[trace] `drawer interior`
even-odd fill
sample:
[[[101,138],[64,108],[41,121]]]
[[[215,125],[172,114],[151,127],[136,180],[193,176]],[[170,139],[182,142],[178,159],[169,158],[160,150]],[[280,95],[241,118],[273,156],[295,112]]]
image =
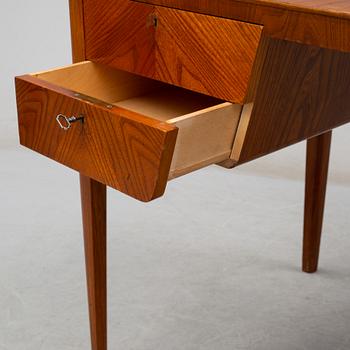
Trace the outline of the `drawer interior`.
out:
[[[160,82],[131,73],[88,61],[85,61],[71,66],[34,74],[37,78],[48,81],[54,84],[90,97],[151,117],[155,119],[163,121],[206,108],[222,103],[222,101],[212,97]]]
[[[176,177],[207,165],[225,160],[229,158],[242,107],[205,95],[157,81],[88,61],[71,66],[49,71],[33,74],[38,78],[89,97],[93,104],[95,99],[110,105],[114,105],[159,121],[165,122],[178,127],[179,131],[169,175],[169,178]]]

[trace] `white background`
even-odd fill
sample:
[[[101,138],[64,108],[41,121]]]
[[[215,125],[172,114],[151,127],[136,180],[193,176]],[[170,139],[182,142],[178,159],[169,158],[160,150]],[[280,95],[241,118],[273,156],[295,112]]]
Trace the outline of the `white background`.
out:
[[[109,191],[109,301],[110,349],[164,350],[173,349],[277,350],[291,349],[344,350],[350,348],[350,248],[349,225],[350,186],[349,125],[335,130],[334,136],[320,269],[319,274],[307,275],[300,272],[305,143],[299,144],[231,171],[214,166],[170,182],[164,197],[149,204],[142,204],[113,190]],[[1,101],[0,128],[0,350],[88,349],[89,345],[83,251],[81,232],[78,177],[76,173],[41,156],[18,146],[13,76],[69,64],[71,60],[68,7],[68,1],[50,0],[2,0],[0,7],[0,97]]]

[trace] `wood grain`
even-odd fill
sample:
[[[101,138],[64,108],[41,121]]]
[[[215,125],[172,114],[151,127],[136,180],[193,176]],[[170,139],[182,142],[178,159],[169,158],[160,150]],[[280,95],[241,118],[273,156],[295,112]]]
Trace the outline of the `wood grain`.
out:
[[[162,8],[156,8],[154,13],[158,22],[155,32],[156,52],[156,73],[154,77],[159,80],[236,103],[245,103],[250,77],[261,35],[262,27],[236,21],[177,10]]]
[[[326,192],[328,169],[332,132],[330,131],[308,140],[307,145],[306,175],[305,190],[305,202],[304,225],[303,256],[303,271],[310,273],[317,271],[321,238]]]
[[[153,12],[153,7],[146,5],[133,3],[127,0],[114,0],[116,1],[102,0],[98,1],[92,0],[84,0],[84,14],[85,32],[86,58],[92,60],[111,66],[146,76],[153,76],[155,72],[154,27],[150,17]]]
[[[83,0],[69,0],[70,14],[71,41],[72,47],[72,54],[73,62],[77,62],[85,60],[85,36],[84,23],[83,4]]]
[[[19,120],[19,131],[21,144],[34,150],[76,170],[98,181],[106,184],[142,201],[149,201],[162,195],[165,189],[178,129],[172,126],[117,107],[107,108],[102,104],[93,103],[75,96],[73,91],[68,90],[30,76],[16,77],[16,85]],[[81,114],[85,116],[84,123],[77,123],[67,133],[58,127],[55,118],[60,113],[68,116]]]
[[[91,344],[92,350],[107,350],[107,263],[106,230],[107,222],[106,213],[107,209],[106,196],[106,186],[103,184],[81,174],[80,175],[81,198],[85,254],[87,283],[89,311]],[[85,44],[83,14],[83,4],[82,0],[70,0],[70,10],[72,42],[72,56],[74,62],[85,61]]]
[[[107,262],[106,219],[106,186],[84,175],[80,175],[81,197],[84,238],[86,269],[90,322],[90,326],[92,350],[107,350]]]
[[[307,12],[314,13],[322,15],[328,15],[338,17],[350,18],[350,3],[346,0],[247,0],[252,3],[256,3],[261,4],[267,6],[289,9],[303,12]]]
[[[138,0],[150,4],[164,6],[243,21],[258,24],[264,26],[264,34],[273,38],[289,40],[311,45],[343,51],[350,51],[350,3],[346,0],[287,0],[283,1],[277,0],[204,0]]]
[[[239,127],[237,135],[243,142],[240,151],[234,148],[231,157],[238,165],[270,153],[282,148],[320,134],[337,127],[350,121],[350,100],[348,96],[350,89],[350,53],[346,53],[279,40],[265,38],[269,43],[264,59],[262,71],[256,89],[256,95],[251,114],[247,116],[243,127]]]
[[[106,0],[98,2],[98,12],[96,1],[86,0],[84,9],[86,32],[86,54],[88,59],[126,70],[232,102],[239,103],[245,102],[248,92],[248,86],[263,27],[257,25],[181,11],[137,4],[124,0],[117,0],[113,2]]]
[[[233,3],[238,2],[244,3],[248,3],[257,6],[262,6],[282,9],[295,11],[302,12],[312,13],[322,15],[327,15],[337,17],[350,18],[350,3],[346,0],[243,0],[232,0]],[[161,2],[165,6],[170,6],[177,0],[134,0],[152,4]],[[213,0],[211,6],[218,7],[223,1],[221,0]],[[182,2],[180,0],[176,2]]]

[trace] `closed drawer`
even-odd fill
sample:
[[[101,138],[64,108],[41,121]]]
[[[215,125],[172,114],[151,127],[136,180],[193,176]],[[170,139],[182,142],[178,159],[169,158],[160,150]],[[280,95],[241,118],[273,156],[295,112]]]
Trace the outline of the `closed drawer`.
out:
[[[263,27],[248,23],[190,12],[121,0],[112,1],[106,0],[84,0],[84,14],[86,53],[87,59],[102,63],[205,94],[236,103],[245,103],[249,97],[249,84]]]
[[[17,77],[16,82],[20,140],[21,144],[103,183],[142,201],[149,201],[163,194],[168,179],[184,174],[207,165],[223,161],[229,158],[242,107],[207,96],[87,61],[67,67],[45,72]],[[71,124],[68,130],[62,129],[56,119],[57,115],[73,116],[83,118]]]

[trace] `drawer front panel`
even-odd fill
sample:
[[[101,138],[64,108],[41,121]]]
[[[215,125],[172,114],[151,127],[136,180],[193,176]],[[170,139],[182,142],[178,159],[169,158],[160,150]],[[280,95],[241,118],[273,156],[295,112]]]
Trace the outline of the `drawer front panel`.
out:
[[[98,11],[96,7],[96,1],[86,0],[84,5],[85,23],[86,55],[88,59],[127,70],[159,80],[236,103],[245,103],[247,94],[249,82],[262,30],[261,26],[232,20],[178,10],[140,4],[119,0],[112,2],[105,0],[98,2]]]
[[[150,20],[154,7],[148,5],[131,3],[129,0],[116,0],[112,1],[106,0],[84,0],[84,18],[86,59],[91,60],[131,72],[150,77],[153,77],[155,73],[154,28]]]
[[[160,7],[155,10],[157,25],[155,30],[156,44],[156,78],[170,83],[236,103],[243,103],[247,94],[248,86],[260,38],[261,28],[257,26],[227,19]]]
[[[19,121],[20,143],[25,146],[80,172],[85,175],[104,183],[142,201],[148,201],[162,195],[165,189],[177,133],[177,129],[173,126],[146,118],[126,110],[116,107],[107,108],[103,103],[99,104],[76,97],[73,92],[30,76],[24,76],[16,79],[16,87]],[[84,116],[84,122],[79,122],[72,124],[72,128],[66,131],[60,128],[55,119],[58,114]]]

